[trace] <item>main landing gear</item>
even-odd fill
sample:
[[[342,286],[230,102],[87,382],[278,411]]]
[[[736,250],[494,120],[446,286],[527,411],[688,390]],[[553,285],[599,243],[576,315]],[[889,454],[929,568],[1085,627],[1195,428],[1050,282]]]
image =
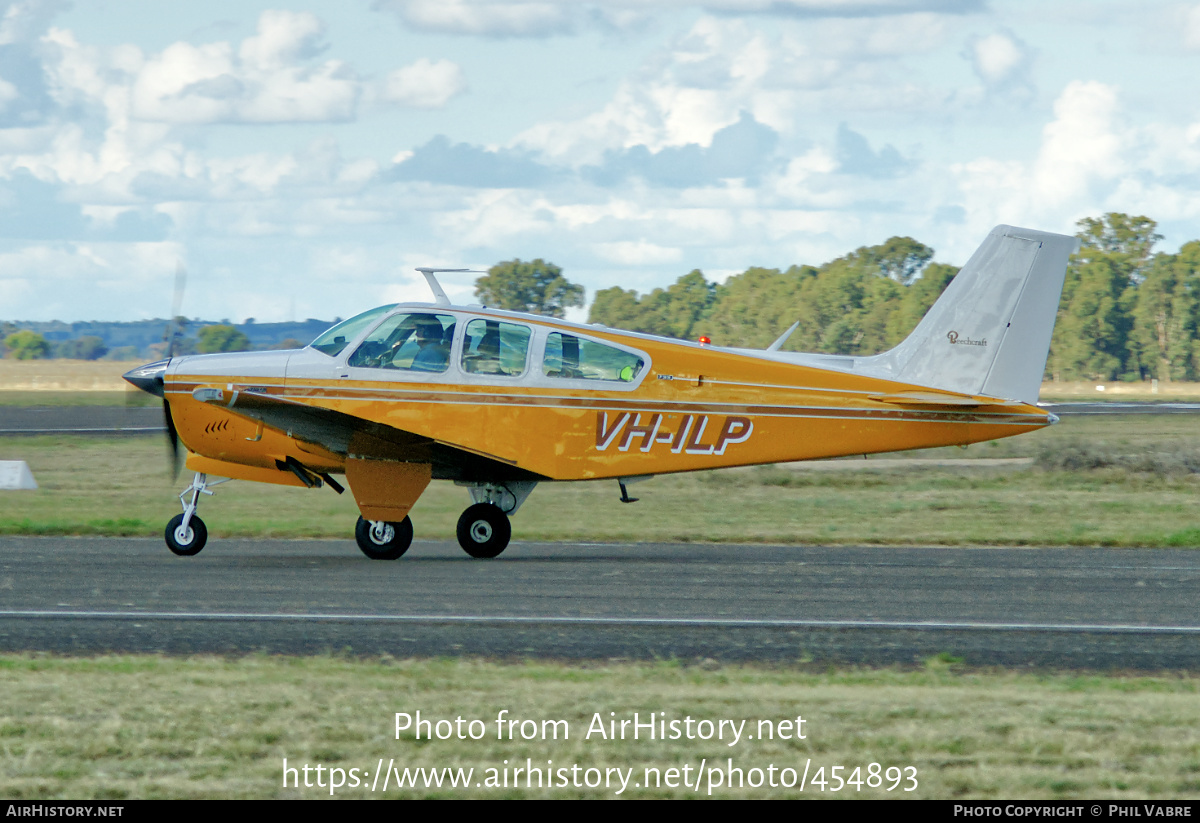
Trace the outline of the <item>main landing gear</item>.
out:
[[[369,521],[360,516],[355,527],[355,538],[361,551],[369,558],[379,560],[390,560],[397,559],[405,553],[411,544],[414,532],[411,520],[406,516],[402,522]]]
[[[459,544],[472,558],[487,559],[496,557],[502,553],[510,542],[512,531],[509,516],[516,511],[536,486],[533,481],[510,481],[501,483],[459,483],[468,487],[473,502],[459,518],[456,531]],[[360,517],[355,530],[356,541],[364,554],[371,559],[396,559],[403,555],[411,543],[413,532],[411,520],[407,517],[401,522],[369,521]]]
[[[457,535],[460,545],[472,558],[494,558],[503,552],[511,539],[511,526],[507,514],[494,504],[485,502],[471,505],[458,520]],[[402,522],[368,521],[360,516],[355,529],[356,542],[363,553],[369,558],[377,560],[393,560],[402,556],[410,546],[414,533],[411,519],[406,516]]]
[[[474,504],[466,509],[460,517],[457,524],[457,538],[460,545],[471,557],[482,559],[497,557],[507,546],[511,537],[511,526],[508,516],[497,506],[488,502]]]
[[[509,516],[514,514],[527,498],[536,485],[536,481],[507,481],[487,483],[460,483],[468,486],[473,503],[459,518],[456,531],[459,544],[471,557],[481,559],[494,558],[503,552],[511,539],[511,527]]]

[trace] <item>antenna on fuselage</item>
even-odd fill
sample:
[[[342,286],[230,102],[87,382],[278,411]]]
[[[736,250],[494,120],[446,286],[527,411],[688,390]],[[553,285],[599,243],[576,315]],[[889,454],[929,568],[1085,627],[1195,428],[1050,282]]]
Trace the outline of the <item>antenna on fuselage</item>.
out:
[[[445,292],[438,281],[435,276],[436,273],[461,273],[465,272],[476,273],[487,273],[486,271],[480,270],[472,270],[464,268],[447,268],[417,267],[416,270],[422,273],[425,277],[434,295],[436,303],[442,305],[451,305],[450,301]]]
[[[800,324],[800,320],[796,320],[783,334],[767,347],[766,351],[778,351]]]

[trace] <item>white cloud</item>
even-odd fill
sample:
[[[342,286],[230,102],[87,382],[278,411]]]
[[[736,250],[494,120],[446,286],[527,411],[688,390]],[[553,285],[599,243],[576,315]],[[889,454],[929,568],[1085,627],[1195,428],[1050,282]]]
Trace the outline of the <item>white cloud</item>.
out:
[[[1026,48],[1016,38],[1004,33],[995,33],[987,36],[976,38],[969,46],[975,70],[984,81],[990,85],[997,85],[1010,78],[1027,60]]]
[[[449,60],[430,60],[422,57],[414,63],[389,73],[385,80],[380,96],[385,101],[414,108],[433,109],[444,107],[451,99],[465,92],[467,88],[465,73],[459,65]]]
[[[4,317],[12,319],[46,320],[67,317],[83,319],[85,313],[89,319],[130,316],[130,295],[161,286],[164,296],[161,310],[156,314],[153,307],[139,305],[134,314],[144,317],[164,315],[169,297],[168,279],[183,251],[176,243],[78,243],[47,245],[38,244],[0,253],[0,295],[6,296]]]
[[[523,131],[515,141],[520,145],[571,165],[600,163],[605,151],[642,145],[654,153],[668,146],[709,145],[715,133],[739,121],[743,111],[776,130],[790,126],[788,91],[769,87],[765,82],[775,50],[769,38],[742,22],[703,17],[675,41],[667,52],[656,56],[621,84],[611,100],[600,110],[573,121],[556,121],[537,124]]]
[[[1001,222],[1069,232],[1080,217],[1111,211],[1126,212],[1140,208],[1136,201],[1146,202],[1145,193],[1156,188],[1158,175],[1176,175],[1181,172],[1200,170],[1200,161],[1182,166],[1156,160],[1168,155],[1177,164],[1181,156],[1177,149],[1185,140],[1182,129],[1167,130],[1135,128],[1123,116],[1118,88],[1094,81],[1071,81],[1063,89],[1054,103],[1054,118],[1043,127],[1041,142],[1035,158],[1002,160],[984,156],[953,166],[950,173],[957,182],[960,202],[967,216],[963,236],[974,236]]]
[[[970,62],[975,73],[983,81],[984,87],[991,93],[1026,99],[1033,97],[1034,89],[1032,74],[1035,51],[1014,34],[1006,31],[970,38],[964,55]]]
[[[105,49],[81,44],[73,32],[51,28],[42,39],[46,51],[45,70],[55,99],[63,107],[78,106],[102,112],[110,127],[125,128],[132,122],[171,124],[322,122],[348,121],[355,116],[362,83],[351,67],[340,61],[312,62],[321,49],[322,24],[313,14],[267,11],[259,17],[257,34],[245,39],[238,48],[224,41],[195,45],[180,40],[149,56],[131,44]]]
[[[466,197],[466,206],[449,208],[432,215],[434,226],[445,236],[453,237],[460,248],[488,247],[493,248],[510,248],[524,236],[544,237],[556,229],[551,209],[552,205],[542,194],[518,190],[497,189],[482,191]]]
[[[983,4],[978,0],[700,0],[694,4],[710,10],[747,14],[753,13],[813,17],[866,17],[900,15],[918,12],[966,13],[980,9]]]
[[[69,7],[69,0],[5,0],[0,6],[0,45],[28,42],[45,30],[49,22],[55,15]]]
[[[360,90],[359,78],[348,65],[334,59],[314,66],[307,62],[320,51],[319,41],[325,26],[312,14],[266,10],[259,18],[257,34],[244,40],[236,52],[228,41],[197,45],[177,41],[146,62],[133,81],[131,115],[136,119],[172,123],[203,123],[226,122],[261,123],[346,121],[354,118]]]
[[[1183,29],[1183,36],[1185,45],[1191,49],[1200,49],[1200,6],[1194,6],[1187,12]]]
[[[12,84],[0,78],[0,112],[3,112],[8,105],[19,97],[19,93],[16,87]]]
[[[266,10],[260,16],[257,28],[257,34],[244,40],[239,49],[239,57],[244,64],[267,69],[279,69],[296,62],[313,58],[323,50],[320,40],[325,35],[325,24],[312,14],[307,12],[296,13],[276,10]]]
[[[591,26],[621,30],[641,27],[651,16],[698,10],[728,16],[765,16],[812,19],[831,18],[889,18],[920,13],[961,14],[982,10],[984,0],[607,0],[603,2],[584,2],[580,0],[376,0],[375,7],[395,13],[404,24],[415,30],[460,35],[495,37],[541,37],[572,34]]]
[[[537,37],[567,33],[573,30],[578,10],[569,4],[547,0],[377,0],[376,6],[395,12],[406,24],[417,30],[455,34],[507,37],[512,36],[532,36]]]
[[[1115,179],[1127,170],[1122,151],[1122,137],[1117,133],[1118,97],[1116,88],[1097,82],[1074,81],[1068,84],[1054,104],[1055,119],[1043,129],[1043,142],[1035,166],[1034,185],[1039,201],[1048,206],[1062,206],[1073,201],[1083,203],[1088,200],[1094,182]]]
[[[811,133],[814,121],[837,112],[835,123],[856,112],[883,113],[909,119],[920,113],[943,116],[953,91],[921,82],[906,62],[931,54],[950,40],[950,28],[935,15],[913,14],[881,20],[874,18],[779,22],[770,28],[745,20],[705,15],[629,74],[604,107],[576,119],[541,122],[523,130],[514,142],[559,162],[576,166],[598,164],[606,152],[642,145],[654,153],[666,147],[694,144],[708,147],[715,133],[737,122],[744,112],[787,139]]]
[[[682,259],[682,251],[678,248],[667,247],[643,240],[633,241],[621,241],[596,244],[595,251],[603,259],[632,266],[674,263]]]

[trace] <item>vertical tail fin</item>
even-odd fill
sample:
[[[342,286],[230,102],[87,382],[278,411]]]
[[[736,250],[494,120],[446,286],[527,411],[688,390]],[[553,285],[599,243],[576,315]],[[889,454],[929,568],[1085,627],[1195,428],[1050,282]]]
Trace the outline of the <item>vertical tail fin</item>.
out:
[[[902,382],[974,395],[985,395],[1034,403],[1038,396],[1069,257],[1079,247],[1079,241],[1073,237],[1001,225],[996,227],[957,275],[908,338],[888,352],[857,360],[856,370],[870,371]]]

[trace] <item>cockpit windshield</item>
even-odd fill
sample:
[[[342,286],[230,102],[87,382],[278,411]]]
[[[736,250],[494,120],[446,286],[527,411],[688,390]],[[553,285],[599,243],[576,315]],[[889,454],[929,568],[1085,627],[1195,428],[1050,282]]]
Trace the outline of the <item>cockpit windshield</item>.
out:
[[[334,326],[323,333],[311,343],[310,347],[330,356],[337,356],[349,343],[354,341],[361,333],[382,316],[394,309],[397,304],[391,304],[369,310],[344,321]]]

